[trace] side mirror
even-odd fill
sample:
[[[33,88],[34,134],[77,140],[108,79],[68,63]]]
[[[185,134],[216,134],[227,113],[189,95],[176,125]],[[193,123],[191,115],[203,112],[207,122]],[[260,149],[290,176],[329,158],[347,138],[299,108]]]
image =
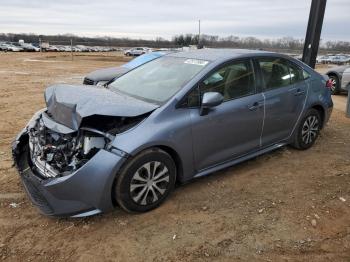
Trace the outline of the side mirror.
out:
[[[209,109],[215,107],[219,105],[223,102],[224,98],[220,93],[216,92],[207,92],[206,94],[205,92],[202,98],[200,110],[200,114],[201,116],[207,114],[208,110]]]

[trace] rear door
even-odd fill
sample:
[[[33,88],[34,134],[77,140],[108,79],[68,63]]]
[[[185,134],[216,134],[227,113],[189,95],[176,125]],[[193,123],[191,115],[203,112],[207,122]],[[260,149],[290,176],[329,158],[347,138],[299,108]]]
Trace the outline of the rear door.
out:
[[[289,61],[278,57],[273,57],[269,58],[259,58],[258,63],[262,79],[264,84],[265,114],[263,131],[262,136],[262,148],[289,138],[303,110],[303,107],[306,99],[307,87],[304,78],[303,71],[300,67]]]

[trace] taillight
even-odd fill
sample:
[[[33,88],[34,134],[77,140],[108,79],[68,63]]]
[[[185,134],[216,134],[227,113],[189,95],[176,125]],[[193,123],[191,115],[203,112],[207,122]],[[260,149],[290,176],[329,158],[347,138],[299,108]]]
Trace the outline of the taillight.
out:
[[[326,85],[327,88],[331,89],[333,85],[332,79],[328,79],[330,80],[327,80]]]

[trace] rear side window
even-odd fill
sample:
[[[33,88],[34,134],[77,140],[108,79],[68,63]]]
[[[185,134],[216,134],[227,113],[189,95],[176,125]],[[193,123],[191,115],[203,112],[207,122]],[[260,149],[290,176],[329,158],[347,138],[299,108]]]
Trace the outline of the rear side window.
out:
[[[303,70],[303,77],[305,81],[307,79],[310,78],[311,75],[307,72],[308,71]]]
[[[266,89],[268,90],[275,89],[282,87],[287,86],[291,84],[291,75],[289,69],[289,63],[285,60],[283,60],[279,58],[262,58],[258,60],[261,70]]]
[[[298,66],[291,63],[290,64],[290,76],[291,82],[292,84],[300,82],[304,80],[304,70],[302,69]]]

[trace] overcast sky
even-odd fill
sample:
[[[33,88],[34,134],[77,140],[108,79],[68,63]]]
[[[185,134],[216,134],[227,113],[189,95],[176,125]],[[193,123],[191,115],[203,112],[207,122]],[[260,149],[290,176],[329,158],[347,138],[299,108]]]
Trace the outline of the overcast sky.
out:
[[[271,38],[287,36],[304,39],[311,0],[182,0],[148,0],[144,1],[128,0],[103,0],[91,2],[84,0],[0,0],[0,32],[51,34],[63,34],[67,33],[88,36],[105,36],[153,39],[157,37],[163,37],[169,39],[176,34],[187,33],[198,33],[198,19],[202,19],[202,33],[221,36],[235,35],[240,36],[255,36],[261,38]],[[322,38],[326,40],[350,40],[350,0],[328,0]]]

